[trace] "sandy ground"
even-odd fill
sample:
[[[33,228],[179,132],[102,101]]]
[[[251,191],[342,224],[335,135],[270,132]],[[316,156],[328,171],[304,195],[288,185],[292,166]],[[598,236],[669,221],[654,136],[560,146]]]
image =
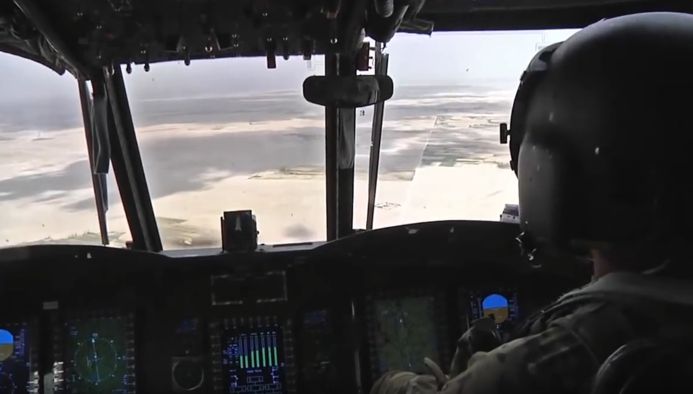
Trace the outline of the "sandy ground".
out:
[[[159,123],[138,128],[138,135],[159,226],[166,248],[203,247],[220,245],[219,217],[224,210],[252,209],[257,217],[261,243],[285,243],[325,239],[325,216],[324,141],[322,112],[314,111],[280,119],[194,123]],[[376,209],[375,226],[381,227],[411,222],[448,219],[498,220],[504,204],[516,202],[516,179],[508,167],[507,147],[497,144],[497,123],[506,120],[511,96],[506,92],[471,95],[459,93],[421,95],[414,92],[408,97],[393,99],[387,107]],[[24,130],[0,137],[0,247],[31,242],[100,242],[82,128],[51,131]],[[355,228],[365,228],[370,115],[359,115],[355,191]],[[129,239],[127,225],[114,183],[110,174],[108,224],[113,245],[119,246]]]

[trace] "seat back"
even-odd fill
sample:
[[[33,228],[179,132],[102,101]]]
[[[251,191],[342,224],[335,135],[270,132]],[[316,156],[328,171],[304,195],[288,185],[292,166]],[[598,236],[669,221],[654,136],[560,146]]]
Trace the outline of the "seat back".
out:
[[[657,339],[640,339],[626,344],[620,347],[603,362],[595,378],[592,388],[592,394],[628,394],[651,393],[693,393],[693,348],[690,344],[672,343]]]

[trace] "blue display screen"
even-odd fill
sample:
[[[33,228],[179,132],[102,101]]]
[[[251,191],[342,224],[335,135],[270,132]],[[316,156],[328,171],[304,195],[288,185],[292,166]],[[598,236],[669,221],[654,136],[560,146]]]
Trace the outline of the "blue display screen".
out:
[[[493,318],[500,328],[504,327],[519,320],[519,308],[517,298],[517,293],[514,291],[496,291],[498,292],[480,293],[474,293],[470,295],[471,300],[470,308],[471,320],[475,320],[480,318],[487,317]]]
[[[22,394],[33,392],[32,388],[36,383],[32,376],[34,374],[32,361],[31,344],[28,324],[24,323],[17,323],[15,324],[0,324],[0,393]]]
[[[3,329],[0,329],[0,347],[8,345],[14,345],[14,338],[12,334],[7,330]]]
[[[501,295],[497,294],[491,294],[483,299],[482,304],[483,309],[485,310],[503,308],[508,308],[508,302],[507,298]]]

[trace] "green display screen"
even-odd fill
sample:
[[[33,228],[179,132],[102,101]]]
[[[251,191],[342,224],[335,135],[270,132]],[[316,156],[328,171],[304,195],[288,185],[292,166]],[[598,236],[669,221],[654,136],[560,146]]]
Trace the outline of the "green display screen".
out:
[[[127,394],[134,385],[131,375],[128,370],[128,337],[127,318],[90,318],[69,321],[66,323],[65,366],[67,392],[73,394]]]
[[[426,372],[423,361],[425,356],[437,361],[439,357],[438,351],[439,347],[434,317],[434,310],[435,302],[433,297],[407,297],[405,298],[376,300],[374,304],[375,320],[375,337],[378,366],[381,373],[390,370],[405,370],[421,373]]]

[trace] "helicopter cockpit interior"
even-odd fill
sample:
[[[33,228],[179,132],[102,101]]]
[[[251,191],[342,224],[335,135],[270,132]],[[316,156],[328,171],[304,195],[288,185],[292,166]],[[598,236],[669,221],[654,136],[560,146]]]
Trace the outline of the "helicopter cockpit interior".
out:
[[[604,18],[643,11],[692,11],[690,1],[612,0],[577,0],[559,3],[549,0],[179,0],[166,2],[135,0],[0,0],[0,51],[36,62],[59,74],[73,75],[81,106],[81,130],[91,183],[88,203],[95,205],[100,232],[94,246],[77,242],[21,243],[0,248],[0,389],[0,393],[364,393],[382,373],[395,368],[425,373],[424,356],[449,366],[458,336],[476,319],[491,315],[503,336],[510,336],[521,320],[561,294],[589,281],[589,268],[577,260],[572,268],[554,267],[549,257],[523,255],[516,241],[519,231],[512,206],[498,207],[498,214],[510,220],[442,220],[373,227],[382,136],[388,130],[382,116],[398,85],[388,73],[387,45],[406,33],[428,36],[446,32],[557,29],[577,29]],[[136,68],[147,75],[162,63],[181,62],[192,70],[198,62],[260,58],[265,69],[282,68],[281,59],[322,59],[325,68],[296,87],[312,108],[320,108],[322,134],[315,136],[325,149],[323,195],[325,240],[284,244],[257,243],[264,219],[250,206],[218,212],[215,220],[222,246],[171,250],[161,238],[162,220],[154,214],[152,181],[137,140],[144,137],[129,100],[127,76]],[[360,107],[374,111],[369,129],[367,193],[355,194],[356,134]],[[119,248],[108,229],[108,176],[112,176],[123,210],[129,239]],[[354,225],[356,198],[367,197],[365,230]],[[504,123],[494,124],[496,143],[503,149],[513,132]],[[12,185],[0,177],[0,201],[13,194]],[[0,211],[0,228],[12,218]],[[52,190],[49,182],[44,182],[36,193]],[[276,200],[283,199],[278,185]],[[4,125],[0,118],[0,142]]]

